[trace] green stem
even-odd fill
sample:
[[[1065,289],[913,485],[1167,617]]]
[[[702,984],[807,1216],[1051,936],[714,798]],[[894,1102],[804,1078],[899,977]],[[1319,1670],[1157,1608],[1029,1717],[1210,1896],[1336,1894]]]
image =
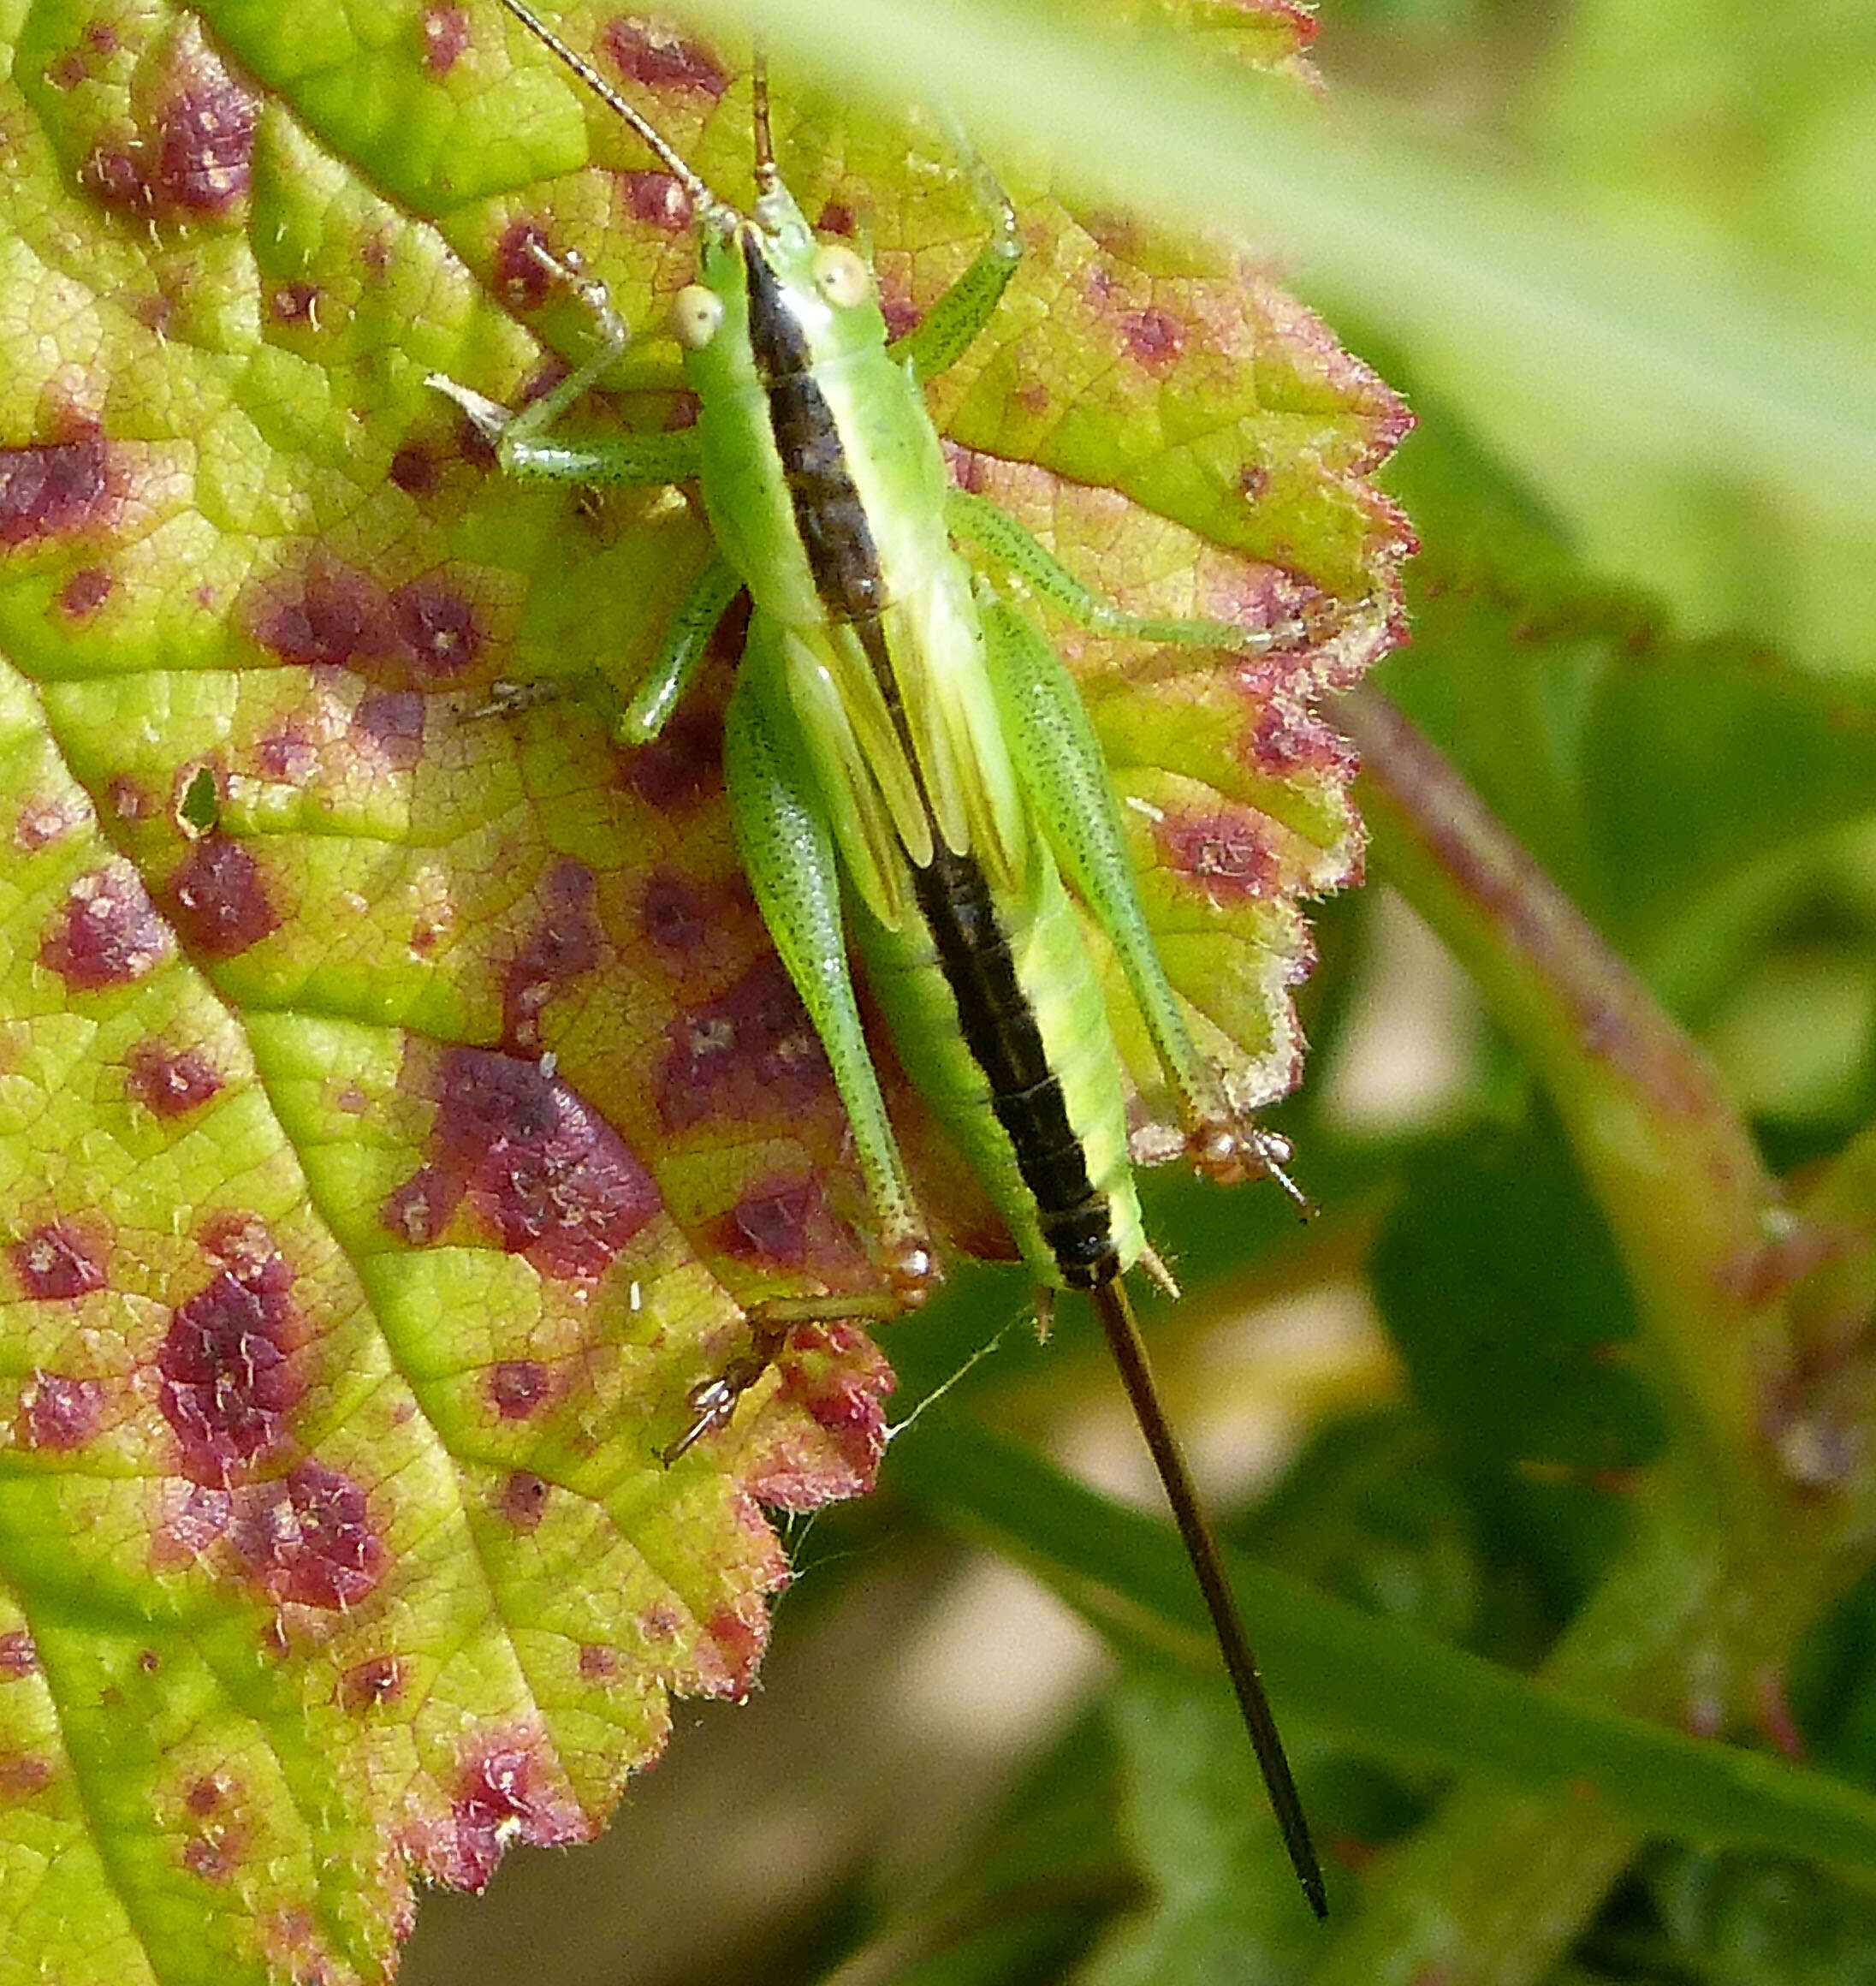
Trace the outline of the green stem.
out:
[[[1775,1241],[1790,1235],[1778,1193],[1699,1052],[1426,740],[1379,694],[1364,690],[1342,705],[1342,722],[1365,754],[1363,808],[1383,869],[1458,956],[1552,1095],[1581,1167],[1613,1231],[1636,1293],[1643,1340],[1671,1418],[1671,1444],[1636,1496],[1636,1529],[1624,1555],[1552,1651],[1545,1679],[1564,1690],[1712,1735],[1741,1721],[1776,1688],[1792,1647],[1867,1561],[1858,1484],[1845,1478],[1837,1496],[1802,1493],[1766,1435],[1796,1371]],[[1642,1841],[1642,1833],[1586,1785],[1562,1797],[1537,1797],[1475,1783],[1462,1786],[1372,1882],[1366,1908],[1317,1974],[1317,1986],[1440,1978],[1445,1986],[1533,1981],[1547,1973]]]
[[[1611,1225],[1637,1293],[1645,1345],[1677,1436],[1748,1499],[1766,1485],[1760,1405],[1785,1351],[1777,1309],[1766,1301],[1756,1265],[1784,1222],[1779,1194],[1701,1054],[1434,748],[1380,693],[1362,690],[1340,703],[1338,719],[1365,756],[1360,800],[1383,871],[1453,950],[1552,1097],[1583,1173]]]

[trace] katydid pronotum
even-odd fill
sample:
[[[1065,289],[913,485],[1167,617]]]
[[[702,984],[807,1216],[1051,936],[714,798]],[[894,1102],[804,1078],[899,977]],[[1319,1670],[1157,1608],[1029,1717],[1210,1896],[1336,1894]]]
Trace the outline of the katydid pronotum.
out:
[[[1010,583],[1100,633],[1248,652],[1279,637],[1218,621],[1136,619],[1101,602],[1002,511],[952,485],[921,386],[964,353],[992,316],[1022,254],[1015,210],[985,165],[965,153],[990,229],[977,258],[908,336],[889,344],[871,268],[849,245],[816,239],[775,168],[761,62],[755,80],[755,202],[746,215],[712,191],[642,115],[519,0],[502,3],[631,126],[687,196],[697,222],[698,267],[671,316],[698,413],[692,431],[580,446],[551,431],[623,351],[626,336],[604,289],[574,262],[537,251],[544,267],[581,294],[599,332],[591,358],[519,413],[442,377],[432,379],[482,428],[509,472],[579,482],[698,483],[716,544],[614,729],[622,743],[649,742],[684,696],[713,631],[740,593],[751,602],[748,637],[725,721],[724,772],[738,841],[757,906],[826,1049],[870,1200],[886,1290],[878,1298],[771,1300],[751,1310],[749,1351],[692,1394],[692,1424],[668,1453],[672,1460],[723,1425],[799,1321],[914,1308],[939,1275],[866,1045],[846,949],[851,934],[904,1064],[1007,1223],[1046,1311],[1057,1289],[1086,1291],[1100,1319],[1188,1549],[1293,1866],[1312,1909],[1326,1915],[1323,1875],[1210,1526],[1156,1394],[1123,1278],[1137,1265],[1171,1287],[1144,1234],[1129,1155],[1124,1079],[1101,991],[1063,876],[1111,942],[1177,1103],[1190,1159],[1212,1179],[1273,1178],[1295,1198],[1285,1142],[1242,1118],[1195,1043],[1153,946],[1100,746],[1070,677]]]

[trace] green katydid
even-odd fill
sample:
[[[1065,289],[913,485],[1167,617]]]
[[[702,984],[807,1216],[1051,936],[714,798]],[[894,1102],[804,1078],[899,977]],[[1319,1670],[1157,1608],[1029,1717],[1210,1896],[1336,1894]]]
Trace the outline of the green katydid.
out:
[[[800,1320],[893,1313],[918,1304],[938,1275],[864,1034],[846,948],[851,934],[905,1065],[1002,1216],[1034,1279],[1042,1314],[1060,1288],[1088,1292],[1113,1352],[1197,1575],[1291,1858],[1312,1909],[1326,1914],[1323,1876],[1210,1527],[1155,1389],[1123,1277],[1137,1265],[1171,1285],[1144,1235],[1129,1154],[1123,1077],[1102,995],[1064,877],[1111,942],[1178,1103],[1189,1157],[1213,1179],[1273,1178],[1294,1198],[1285,1141],[1244,1120],[1196,1047],[1153,947],[1101,751],[1069,675],[1036,626],[991,575],[1013,580],[1086,626],[1119,635],[1255,651],[1278,636],[1219,622],[1134,619],[1101,602],[1003,512],[951,485],[921,385],[965,351],[994,312],[1022,253],[1014,208],[983,165],[970,160],[991,232],[972,265],[908,336],[890,345],[869,264],[846,243],[817,241],[777,172],[769,134],[766,78],[757,65],[755,203],[747,216],[713,192],[648,122],[519,0],[502,3],[634,129],[688,198],[698,225],[698,270],[672,312],[698,416],[694,430],[586,447],[555,438],[553,426],[620,354],[626,338],[603,289],[571,260],[538,258],[584,296],[601,334],[590,359],[519,414],[439,376],[431,382],[465,408],[514,473],[588,483],[698,481],[716,545],[614,729],[623,743],[653,739],[694,676],[709,635],[740,592],[752,604],[747,642],[725,722],[725,782],[750,885],[819,1036],[850,1121],[888,1287],[879,1297],[768,1301],[751,1310],[750,1351],[692,1394],[692,1424],[668,1453],[672,1460],[724,1424]]]

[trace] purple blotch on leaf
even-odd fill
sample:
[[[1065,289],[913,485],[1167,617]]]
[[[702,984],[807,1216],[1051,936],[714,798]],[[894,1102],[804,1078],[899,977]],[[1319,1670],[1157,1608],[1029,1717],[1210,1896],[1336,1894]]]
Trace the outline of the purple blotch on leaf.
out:
[[[691,196],[684,186],[667,172],[649,169],[627,169],[618,175],[622,205],[628,220],[675,236],[691,227],[694,216]]]
[[[172,877],[167,893],[176,927],[186,945],[200,958],[223,960],[237,956],[280,927],[281,916],[270,900],[261,867],[246,844],[217,831],[199,841]]]
[[[427,712],[425,699],[411,690],[380,689],[371,691],[361,698],[351,718],[350,731],[353,736],[368,740],[377,757],[393,771],[408,770],[419,762],[422,752]]]
[[[398,1700],[404,1692],[407,1679],[406,1665],[400,1657],[389,1654],[371,1657],[347,1668],[338,1680],[341,1704],[354,1713]]]
[[[45,1224],[13,1243],[8,1252],[25,1296],[38,1301],[79,1299],[104,1287],[106,1280],[103,1247],[73,1221],[59,1220]]]
[[[133,1046],[127,1060],[126,1089],[128,1095],[160,1117],[173,1118],[184,1115],[212,1099],[224,1085],[222,1073],[205,1054],[194,1049],[171,1049],[158,1039],[147,1038]]]
[[[680,88],[694,90],[715,102],[727,87],[727,76],[709,51],[699,44],[672,30],[640,21],[620,18],[610,21],[600,34],[599,47],[626,80],[648,89]]]
[[[0,545],[16,544],[72,533],[99,520],[110,503],[111,493],[108,449],[102,437],[95,434],[71,441],[0,449]]]
[[[223,1489],[240,1479],[283,1442],[288,1416],[301,1397],[304,1385],[290,1359],[300,1335],[300,1319],[292,1299],[293,1273],[257,1218],[235,1216],[219,1222],[204,1245],[222,1264],[202,1289],[176,1307],[157,1357],[159,1408],[178,1438],[181,1473],[205,1488]]]
[[[502,1513],[513,1528],[525,1533],[537,1529],[545,1515],[550,1486],[543,1478],[531,1472],[520,1470],[511,1472],[505,1481],[501,1502]]]
[[[439,76],[447,74],[468,47],[471,37],[470,23],[466,9],[455,5],[431,5],[424,9],[420,22],[424,65],[430,74]]]
[[[22,1393],[17,1424],[18,1436],[23,1446],[42,1451],[65,1452],[82,1447],[94,1438],[103,1424],[105,1390],[102,1382],[41,1371],[35,1373]]]
[[[500,1360],[490,1369],[486,1382],[487,1394],[500,1418],[505,1419],[527,1419],[551,1394],[551,1376],[548,1367],[537,1360]]]
[[[810,1223],[822,1209],[822,1195],[812,1178],[768,1182],[746,1194],[715,1224],[715,1238],[726,1252],[736,1258],[780,1268],[800,1269],[808,1259]]]
[[[348,1478],[315,1460],[300,1463],[283,1481],[254,1485],[246,1495],[230,1537],[252,1575],[277,1603],[294,1603],[334,1611],[356,1607],[377,1586],[389,1565],[389,1552],[371,1522],[365,1492]]]
[[[61,976],[73,990],[86,991],[131,984],[146,975],[170,954],[174,941],[135,871],[127,862],[115,861],[74,881],[57,919],[40,945],[39,963]]]
[[[601,959],[604,939],[594,908],[595,877],[583,863],[566,859],[557,861],[545,877],[540,894],[544,900],[542,914],[503,978],[503,1040],[509,1046],[529,1050],[540,1046],[542,1010],[556,992],[594,969]]]
[[[479,1049],[452,1049],[442,1056],[437,1071],[437,1109],[428,1162],[387,1199],[381,1218],[386,1229],[418,1246],[438,1240],[459,1207],[466,1204],[508,1252],[522,1254],[544,1276],[595,1280],[662,1205],[654,1181],[614,1130],[536,1062]]]
[[[1232,812],[1194,815],[1169,815],[1156,824],[1155,832],[1169,869],[1203,884],[1212,899],[1253,900],[1273,894],[1280,881],[1281,862],[1270,841],[1268,824],[1261,818]]]
[[[439,1826],[419,1826],[406,1844],[413,1858],[433,1880],[454,1888],[478,1892],[487,1885],[507,1846],[516,1840],[535,1846],[561,1845],[589,1837],[593,1828],[572,1796],[551,1780],[542,1761],[543,1742],[536,1737],[486,1744],[460,1767],[447,1822]]]
[[[429,682],[451,680],[472,666],[481,652],[484,639],[471,604],[461,592],[432,573],[413,580],[390,596],[391,615],[397,636],[412,657],[419,679]]]
[[[681,1130],[712,1116],[753,1121],[798,1113],[831,1093],[832,1076],[814,1027],[780,960],[771,954],[760,960],[723,997],[680,1014],[665,1030],[669,1049],[657,1077],[656,1093],[661,1117],[668,1129]]]
[[[688,805],[715,788],[720,777],[721,750],[721,717],[682,710],[673,717],[656,740],[627,752],[624,769],[628,783],[641,800],[663,812]]]
[[[101,567],[89,566],[79,568],[69,576],[59,593],[59,609],[71,621],[85,620],[100,608],[113,591],[115,583],[110,573]]]
[[[1130,353],[1147,371],[1158,372],[1168,369],[1179,357],[1185,344],[1185,330],[1180,321],[1162,309],[1152,308],[1122,314],[1119,326]]]

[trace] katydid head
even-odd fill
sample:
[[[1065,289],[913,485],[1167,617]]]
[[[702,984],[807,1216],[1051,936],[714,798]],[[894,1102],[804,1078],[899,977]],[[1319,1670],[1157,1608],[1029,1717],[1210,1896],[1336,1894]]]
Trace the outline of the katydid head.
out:
[[[759,195],[750,217],[739,217],[727,227],[700,223],[698,276],[674,300],[670,327],[684,349],[686,378],[700,396],[769,384],[780,377],[818,367],[857,349],[882,345],[888,336],[871,269],[846,242],[822,241],[810,229],[789,191],[779,182]]]
[[[669,326],[684,351],[686,378],[698,393],[751,384],[775,374],[772,362],[757,363],[753,343],[768,327],[809,366],[860,345],[884,342],[886,331],[870,265],[845,242],[818,241],[782,181],[775,163],[770,129],[766,63],[759,46],[754,65],[752,115],[756,198],[748,215],[715,193],[651,122],[521,0],[501,0],[507,9],[639,136],[684,190],[697,219],[698,274],[674,299]]]

